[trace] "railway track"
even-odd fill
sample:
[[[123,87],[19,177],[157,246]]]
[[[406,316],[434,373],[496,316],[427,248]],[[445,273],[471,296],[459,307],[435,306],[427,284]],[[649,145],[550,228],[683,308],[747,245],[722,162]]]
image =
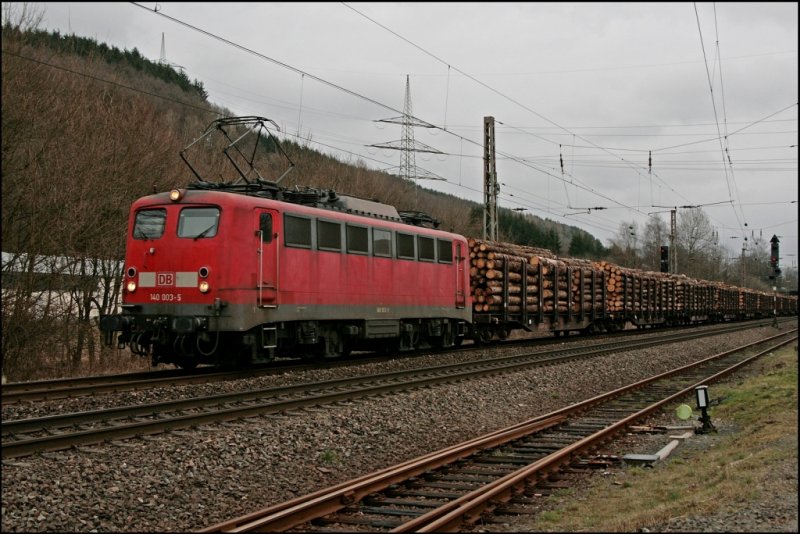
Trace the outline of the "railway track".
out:
[[[629,385],[571,406],[371,474],[237,518],[210,526],[200,532],[303,531],[437,532],[460,530],[484,516],[525,501],[524,493],[532,487],[546,483],[563,468],[598,450],[631,425],[669,404],[692,394],[697,386],[712,383],[783,345],[797,340],[795,329]],[[754,355],[743,351],[764,343],[770,345]]]
[[[2,404],[10,404],[26,401],[51,400],[82,396],[169,385],[200,383],[229,379],[233,374],[229,372],[220,372],[217,368],[204,367],[188,372],[182,369],[177,369],[119,374],[115,375],[71,378],[13,383],[4,384],[2,388]]]
[[[198,384],[261,376],[299,370],[358,364],[367,364],[392,358],[405,357],[412,358],[430,351],[415,351],[401,355],[362,355],[358,357],[324,362],[290,361],[278,361],[245,370],[221,370],[215,367],[203,367],[190,371],[182,369],[172,369],[144,372],[12,383],[3,384],[0,399],[3,405],[7,405],[22,402],[70,398],[178,385]],[[507,347],[527,344],[548,346],[563,343],[568,339],[590,339],[588,338],[558,338],[549,337],[505,342],[494,347]],[[619,337],[633,337],[651,335],[652,331],[629,330],[609,335],[613,339]],[[754,322],[740,323],[752,326],[771,324],[769,320],[759,320]],[[476,349],[476,345],[470,345],[447,352],[463,352]],[[728,324],[715,328],[728,328]],[[688,327],[689,332],[697,327]]]
[[[535,366],[552,365],[579,358],[587,358],[609,353],[643,348],[666,343],[683,341],[749,328],[753,325],[734,324],[718,329],[663,334],[646,338],[618,340],[588,347],[567,347],[557,350],[542,350],[509,356],[321,382],[300,384],[172,401],[2,422],[2,458],[13,458],[40,452],[60,450],[66,448],[189,428],[204,424],[234,420],[350,401],[363,398],[524,369]]]

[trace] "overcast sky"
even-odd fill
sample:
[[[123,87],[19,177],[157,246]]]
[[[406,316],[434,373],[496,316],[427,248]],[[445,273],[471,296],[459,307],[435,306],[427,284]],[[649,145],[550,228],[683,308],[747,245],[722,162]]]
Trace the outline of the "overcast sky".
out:
[[[318,150],[380,169],[400,166],[400,151],[367,146],[401,140],[401,125],[375,121],[398,117],[402,112],[408,75],[414,116],[439,128],[414,128],[415,141],[434,148],[443,154],[415,153],[418,173],[430,172],[447,180],[420,180],[421,185],[480,202],[483,185],[483,119],[494,116],[500,204],[585,229],[607,244],[623,221],[636,221],[641,231],[649,216],[658,216],[668,223],[670,207],[702,204],[732,257],[741,254],[743,238],[780,236],[783,267],[797,263],[798,3],[252,3],[160,3],[135,4],[117,3],[43,3],[43,28],[90,37],[123,49],[137,48],[146,58],[160,59],[163,34],[167,60],[184,68],[190,79],[202,81],[212,101],[239,115],[258,115],[274,120],[289,139],[298,135]]]

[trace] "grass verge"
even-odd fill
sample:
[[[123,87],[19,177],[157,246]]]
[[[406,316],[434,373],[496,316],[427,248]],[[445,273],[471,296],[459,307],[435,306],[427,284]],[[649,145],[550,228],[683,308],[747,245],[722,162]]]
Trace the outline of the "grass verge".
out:
[[[719,433],[692,437],[653,469],[633,467],[626,468],[609,477],[594,477],[589,489],[551,496],[547,509],[517,527],[526,531],[601,531],[606,532],[633,531],[664,526],[672,518],[724,514],[752,502],[767,502],[793,494],[797,498],[798,414],[797,345],[793,344],[767,355],[736,377],[709,387],[712,399],[723,399],[722,403],[712,407],[709,413]]]

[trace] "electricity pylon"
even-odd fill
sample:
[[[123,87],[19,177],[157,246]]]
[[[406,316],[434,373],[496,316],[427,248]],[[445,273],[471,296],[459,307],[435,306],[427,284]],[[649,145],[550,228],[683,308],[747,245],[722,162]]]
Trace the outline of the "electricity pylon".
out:
[[[403,116],[375,121],[402,125],[402,140],[367,145],[371,147],[392,149],[401,151],[401,164],[384,170],[407,180],[427,179],[434,180],[447,180],[417,166],[415,160],[415,153],[420,152],[436,154],[444,154],[438,150],[414,139],[414,127],[436,128],[434,125],[415,119],[412,113],[409,76],[407,76]]]
[[[165,35],[162,31],[161,49],[160,54],[160,58],[159,63],[164,65],[178,69],[182,71],[186,69],[184,67],[168,61],[166,56],[165,43]]]

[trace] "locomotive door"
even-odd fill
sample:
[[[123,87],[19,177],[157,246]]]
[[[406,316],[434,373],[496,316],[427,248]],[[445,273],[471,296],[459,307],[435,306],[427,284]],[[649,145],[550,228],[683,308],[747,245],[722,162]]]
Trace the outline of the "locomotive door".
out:
[[[466,304],[465,281],[464,279],[465,275],[465,257],[462,257],[462,247],[460,243],[456,243],[456,252],[455,256],[456,262],[456,296],[455,305],[457,309],[463,309]]]
[[[279,274],[278,234],[274,231],[274,223],[278,214],[273,210],[256,209],[255,214],[255,236],[257,240],[257,303],[258,307],[273,308],[278,306]]]

